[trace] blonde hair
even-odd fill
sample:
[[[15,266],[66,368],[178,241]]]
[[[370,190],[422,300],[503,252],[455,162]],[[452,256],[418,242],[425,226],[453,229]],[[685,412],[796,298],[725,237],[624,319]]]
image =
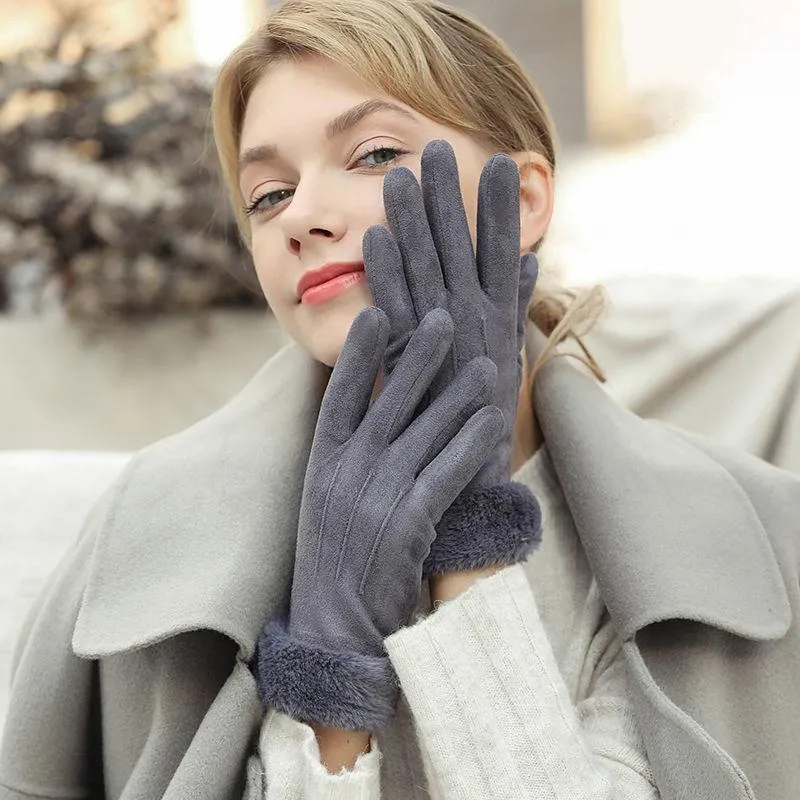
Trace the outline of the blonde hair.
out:
[[[430,119],[463,132],[491,148],[492,152],[514,153],[532,150],[545,158],[553,173],[556,167],[556,135],[550,112],[541,94],[509,47],[483,25],[463,12],[436,0],[284,0],[251,36],[228,57],[218,75],[212,102],[213,131],[223,176],[244,242],[250,247],[250,229],[237,179],[240,138],[247,103],[255,85],[273,63],[316,55],[346,67],[364,82],[374,86]],[[602,381],[601,371],[579,340],[602,310],[602,290],[598,287],[578,293],[563,289],[544,276],[539,279],[527,315],[550,340],[536,364],[531,379],[560,342],[569,337],[576,339],[588,358],[585,362]]]

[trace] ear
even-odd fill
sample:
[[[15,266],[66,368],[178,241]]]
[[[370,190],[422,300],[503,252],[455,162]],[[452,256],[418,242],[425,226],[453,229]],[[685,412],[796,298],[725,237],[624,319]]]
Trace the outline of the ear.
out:
[[[520,244],[521,252],[529,252],[541,240],[548,228],[553,210],[554,188],[553,172],[545,157],[535,152],[528,151],[511,154],[520,170]]]

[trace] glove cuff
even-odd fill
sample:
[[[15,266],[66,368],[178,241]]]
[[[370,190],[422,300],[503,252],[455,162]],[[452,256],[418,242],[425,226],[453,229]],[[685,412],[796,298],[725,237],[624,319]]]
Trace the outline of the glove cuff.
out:
[[[383,728],[394,715],[398,693],[396,677],[387,656],[372,656],[349,652],[337,652],[299,641],[288,633],[283,621],[273,620],[263,628],[250,668],[255,677],[262,703],[301,721],[313,721],[332,727],[362,731],[371,731]]]
[[[509,481],[495,486],[462,493],[444,514],[436,528],[436,537],[423,568],[426,576],[499,565],[506,566],[521,562],[541,542],[541,509],[534,495],[522,484]]]

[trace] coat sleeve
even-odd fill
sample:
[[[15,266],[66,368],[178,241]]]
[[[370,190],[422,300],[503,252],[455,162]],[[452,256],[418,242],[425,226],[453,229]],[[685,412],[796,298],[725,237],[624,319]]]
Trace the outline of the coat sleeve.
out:
[[[314,731],[311,727],[275,710],[268,710],[263,724],[259,746],[260,774],[256,775],[259,765],[252,758],[248,773],[248,790],[245,800],[380,800],[380,766],[381,756],[376,736],[372,736],[370,752],[359,756],[352,770],[343,770],[337,775],[329,773],[322,763]],[[257,792],[253,787],[257,782],[260,788]]]
[[[655,800],[659,797],[629,701],[620,641],[608,624],[595,632],[584,665],[581,695],[574,704],[560,672],[523,568],[519,564],[477,582],[459,597],[444,604],[424,620],[387,638],[386,648],[396,670],[413,715],[431,797],[437,800],[503,800],[514,797],[541,800]]]
[[[93,800],[103,797],[98,704],[97,663],[76,657],[72,650],[71,639],[80,606],[93,544],[92,536],[85,535],[76,542],[51,577],[26,617],[13,655],[10,698],[0,746],[0,800],[41,800],[66,797]]]

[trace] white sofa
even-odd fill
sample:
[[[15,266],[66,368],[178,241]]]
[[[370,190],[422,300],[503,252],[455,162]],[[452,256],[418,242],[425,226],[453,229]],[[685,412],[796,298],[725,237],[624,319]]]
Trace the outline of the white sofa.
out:
[[[607,285],[614,305],[605,322],[589,339],[592,350],[609,373],[611,393],[642,415],[661,418],[732,444],[800,473],[800,282],[743,280],[735,283],[704,283],[680,278],[613,280]],[[0,722],[6,707],[12,647],[23,617],[60,558],[75,537],[89,508],[131,457],[128,453],[0,451]]]
[[[23,451],[0,451],[0,591],[0,726],[5,715],[10,677],[11,656],[19,627],[26,613],[64,553],[76,537],[87,513],[98,497],[120,472],[131,455],[122,453]]]

